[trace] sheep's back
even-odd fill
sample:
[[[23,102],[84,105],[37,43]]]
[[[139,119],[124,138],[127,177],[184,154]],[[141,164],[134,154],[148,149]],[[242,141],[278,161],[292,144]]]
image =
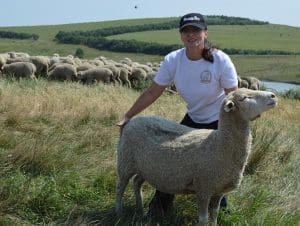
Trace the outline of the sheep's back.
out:
[[[155,117],[137,117],[128,123],[123,130],[118,147],[118,158],[135,164],[135,173],[137,173],[147,180],[153,186],[158,187],[162,190],[176,193],[186,189],[185,180],[191,180],[194,176],[199,174],[200,168],[204,175],[208,175],[205,169],[211,169],[206,165],[210,165],[214,151],[202,148],[206,146],[213,148],[214,143],[216,143],[214,139],[205,139],[209,136],[214,136],[213,130],[200,130],[194,129],[163,119]],[[213,144],[207,145],[207,141]],[[203,155],[208,156],[203,158]],[[171,188],[173,190],[167,190]]]
[[[177,123],[172,121],[157,117],[145,116],[147,117],[137,117],[132,120],[127,124],[123,130],[122,135],[120,139],[120,143],[126,141],[128,146],[134,147],[135,152],[140,152],[141,149],[144,149],[149,147],[149,151],[154,152],[155,147],[162,149],[171,149],[175,152],[180,152],[180,149],[191,149],[195,145],[198,147],[201,142],[205,140],[212,132],[214,130],[200,130],[191,128]]]
[[[145,135],[142,142],[151,142],[153,139],[153,142],[162,142],[168,140],[172,140],[184,134],[193,130],[193,129],[168,120],[157,117],[137,117],[131,120],[125,127],[123,131],[122,136],[128,136],[131,141],[134,136],[140,137],[141,135]]]

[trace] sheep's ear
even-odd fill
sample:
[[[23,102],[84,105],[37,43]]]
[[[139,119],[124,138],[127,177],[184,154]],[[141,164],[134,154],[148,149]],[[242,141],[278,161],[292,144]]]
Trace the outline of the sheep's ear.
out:
[[[230,100],[229,100],[225,103],[224,108],[224,109],[226,112],[235,111],[236,107],[234,102]]]

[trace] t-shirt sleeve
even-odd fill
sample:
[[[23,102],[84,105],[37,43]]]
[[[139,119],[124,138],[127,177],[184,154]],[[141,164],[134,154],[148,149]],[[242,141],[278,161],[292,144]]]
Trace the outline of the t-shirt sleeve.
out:
[[[161,64],[158,71],[155,76],[153,81],[162,86],[166,86],[170,85],[174,78],[174,73],[170,72],[172,71],[171,66],[172,64],[169,58],[167,57],[166,56],[164,60]]]
[[[237,87],[238,86],[238,82],[236,69],[229,56],[225,54],[223,60],[223,69],[221,73],[221,81],[220,79],[221,85],[224,88],[230,89],[229,88]]]

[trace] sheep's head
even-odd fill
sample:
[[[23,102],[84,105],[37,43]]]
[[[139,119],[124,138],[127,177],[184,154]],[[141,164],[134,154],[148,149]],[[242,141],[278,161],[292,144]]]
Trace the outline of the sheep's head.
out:
[[[229,113],[230,112],[239,112],[241,116],[244,120],[253,120],[260,116],[260,114],[270,109],[276,107],[278,100],[275,94],[271,92],[263,91],[252,90],[243,88],[237,90],[230,93],[224,100],[224,105],[223,105],[225,112]]]
[[[84,72],[81,71],[77,72],[77,77],[78,79],[82,79],[83,77],[83,73]]]

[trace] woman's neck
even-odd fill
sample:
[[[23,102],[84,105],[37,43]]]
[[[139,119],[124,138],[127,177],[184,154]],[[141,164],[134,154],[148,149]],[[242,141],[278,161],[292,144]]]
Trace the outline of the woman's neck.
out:
[[[186,48],[186,55],[188,59],[194,61],[199,60],[203,58],[202,55],[202,51],[204,50],[194,49],[196,48],[190,49],[192,48]]]

